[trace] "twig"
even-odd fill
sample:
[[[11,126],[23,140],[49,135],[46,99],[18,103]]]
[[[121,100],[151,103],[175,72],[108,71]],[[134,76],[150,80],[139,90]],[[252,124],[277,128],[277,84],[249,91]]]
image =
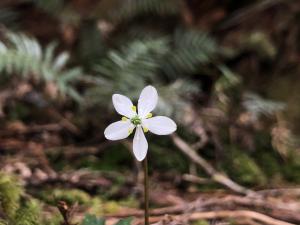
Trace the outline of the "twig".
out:
[[[178,136],[176,134],[172,134],[172,139],[175,145],[187,156],[195,163],[205,170],[205,172],[209,174],[212,178],[215,181],[238,193],[246,195],[256,195],[256,193],[255,192],[240,185],[236,183],[227,177],[219,172],[213,167],[203,158],[197,154],[195,150],[190,147],[187,143]]]
[[[34,174],[26,179],[25,180],[26,184],[31,186],[38,187],[45,185],[49,185],[64,184],[65,186],[74,187],[86,190],[92,190],[97,187],[97,188],[102,187],[109,187],[111,184],[111,180],[108,179],[104,177],[99,173],[94,172],[86,170],[78,170],[80,171],[68,172],[69,173],[56,174],[56,176],[50,176],[46,173],[43,173],[43,171],[38,171],[43,174],[40,177],[38,174]]]
[[[182,179],[189,182],[197,184],[206,184],[211,182],[211,180],[210,179],[202,178],[192,174],[183,174]]]
[[[174,206],[167,207],[154,209],[149,212],[153,216],[159,216],[167,214],[182,214],[200,211],[210,210],[214,209],[223,210],[233,210],[237,208],[246,208],[249,210],[261,211],[259,212],[266,214],[271,217],[278,219],[297,223],[295,224],[299,224],[300,220],[300,204],[296,203],[282,202],[281,200],[273,199],[259,198],[255,198],[247,196],[244,197],[240,196],[231,195],[223,197],[207,198],[208,199],[201,198],[189,203],[181,204]],[[128,212],[128,211],[116,214],[106,215],[109,217],[125,217],[132,216],[141,217],[144,213],[140,210]]]
[[[266,196],[270,196],[287,195],[291,195],[300,196],[300,188],[280,188],[276,189],[271,189],[261,190],[257,191],[257,192],[262,194]]]
[[[232,218],[250,218],[268,225],[296,225],[291,223],[290,223],[279,220],[273,218],[257,212],[246,210],[238,210],[234,211],[219,211],[201,212],[197,212],[186,215],[185,215],[188,220],[193,221],[203,219],[214,219],[219,218],[217,219]],[[161,216],[158,217],[152,217],[150,218],[150,222],[154,223],[160,221],[164,218]],[[173,216],[174,220],[179,220],[183,216],[177,215],[179,216]]]
[[[78,159],[78,157],[89,155],[98,155],[102,153],[108,146],[112,145],[112,142],[101,142],[100,144],[90,145],[85,145],[78,143],[80,144],[75,145],[57,146],[44,149],[45,152],[50,155],[63,154],[68,160],[73,159]]]
[[[201,202],[200,207],[204,208],[219,207],[227,209],[233,209],[242,207],[246,207],[253,210],[258,211],[262,211],[266,214],[275,218],[292,222],[300,223],[300,207],[299,203],[292,203],[284,202],[281,200],[274,199],[246,197],[236,196],[229,195],[223,198],[208,199],[206,202]]]
[[[66,118],[57,111],[52,108],[48,108],[48,112],[49,116],[50,116],[54,118],[59,121],[59,124],[64,128],[70,132],[76,135],[80,133],[80,129],[68,119]]]
[[[5,136],[10,137],[14,135],[21,135],[33,133],[38,133],[46,131],[49,132],[61,131],[63,127],[60,124],[56,123],[40,125],[33,125],[27,126],[21,123],[18,127],[8,127],[4,130],[0,131],[0,136]]]
[[[73,213],[74,207],[73,205],[73,207],[69,207],[66,202],[62,201],[59,201],[57,204],[57,209],[58,207],[59,211],[61,214],[64,220],[63,224],[61,225],[77,225],[72,223],[71,222],[71,218]]]

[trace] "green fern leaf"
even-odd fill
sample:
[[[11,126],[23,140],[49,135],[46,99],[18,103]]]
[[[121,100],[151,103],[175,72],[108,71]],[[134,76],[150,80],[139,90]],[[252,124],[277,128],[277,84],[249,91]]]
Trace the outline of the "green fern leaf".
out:
[[[207,33],[193,30],[186,30],[178,29],[175,33],[173,39],[173,44],[172,51],[170,51],[163,62],[162,69],[168,77],[177,77],[183,74],[191,74],[196,72],[200,70],[200,66],[211,63],[217,57],[219,53],[219,49],[216,43],[213,38],[208,35]]]
[[[140,40],[134,40],[119,50],[111,50],[104,59],[97,65],[95,69],[103,79],[106,85],[97,86],[93,89],[89,90],[88,95],[93,95],[92,93],[97,91],[97,96],[105,96],[110,95],[113,89],[121,91],[130,96],[136,96],[141,88],[145,86],[146,82],[153,81],[157,77],[160,61],[169,49],[168,43],[168,39],[164,38],[157,39],[151,39],[142,41]],[[99,101],[104,100],[99,98]]]
[[[59,90],[62,95],[68,95],[75,98],[75,100],[81,99],[72,84],[82,73],[81,68],[75,68],[67,69],[66,67],[69,59],[69,55],[67,52],[63,52],[56,56],[54,54],[56,44],[54,43],[49,44],[44,50],[36,39],[30,38],[23,34],[7,33],[8,44],[0,43],[0,73],[19,75],[25,79],[34,76],[38,81],[43,82],[53,81],[58,87]]]
[[[105,225],[105,219],[101,218],[98,219],[95,215],[94,215],[87,214],[87,216],[86,214],[82,223],[82,225]]]

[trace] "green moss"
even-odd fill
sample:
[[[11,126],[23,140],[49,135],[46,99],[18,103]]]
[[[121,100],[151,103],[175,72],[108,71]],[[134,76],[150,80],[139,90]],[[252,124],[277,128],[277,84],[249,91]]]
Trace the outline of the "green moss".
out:
[[[259,164],[262,169],[268,178],[268,179],[272,179],[274,176],[278,176],[281,173],[280,168],[281,167],[280,163],[276,157],[274,152],[270,149],[269,151],[259,152],[256,156],[256,160]]]
[[[119,211],[122,207],[119,203],[120,202],[112,201],[105,201],[102,199],[98,197],[95,198],[94,197],[90,203],[92,207],[91,208],[89,211],[90,213],[98,215],[103,215],[109,213],[115,213]]]
[[[264,185],[267,183],[267,179],[264,173],[258,165],[253,158],[252,158],[247,154],[241,150],[233,148],[229,149],[230,153],[231,153],[229,158],[228,156],[226,162],[223,166],[227,172],[231,175],[234,180],[245,185]]]
[[[49,204],[56,205],[58,201],[64,201],[71,205],[76,203],[81,204],[88,204],[91,200],[91,196],[85,192],[81,190],[77,189],[50,189],[52,190],[47,190],[43,191],[39,194],[39,198]]]
[[[119,211],[124,207],[130,207],[134,208],[138,207],[139,203],[136,198],[130,197],[129,197],[120,201],[108,201],[103,199],[99,197],[95,197],[89,202],[89,206],[91,206],[89,210],[88,209],[89,213],[102,216],[103,215],[111,213],[115,213]]]
[[[114,213],[118,212],[121,208],[121,206],[118,202],[114,201],[109,201],[103,204],[103,210],[104,214],[109,213]]]
[[[103,215],[103,200],[101,198],[97,197],[96,197],[92,199],[90,203],[91,209],[90,207],[89,213],[99,215]]]
[[[8,221],[3,220],[5,219],[0,219],[0,225],[9,225],[8,222]]]
[[[195,221],[191,224],[194,225],[209,225],[210,223],[206,220],[198,220],[196,221]]]
[[[3,173],[0,173],[0,204],[2,209],[4,213],[8,218],[12,218],[14,217],[16,212],[19,207],[19,202],[23,191],[21,187],[15,178],[11,176],[9,176]]]
[[[63,221],[61,214],[58,212],[54,213],[53,213],[50,218],[44,218],[44,219],[42,223],[44,225],[61,225],[62,223],[62,219]]]
[[[27,201],[17,210],[15,218],[13,220],[15,225],[40,225],[40,207],[37,201],[31,200],[29,201]]]
[[[282,170],[285,177],[288,181],[293,182],[299,184],[300,182],[300,172],[299,174],[300,168],[300,155],[295,152],[290,152],[290,154],[286,160],[286,161],[282,167]]]
[[[25,199],[22,197],[23,189],[15,177],[0,172],[0,202],[1,208],[3,212],[7,219],[7,221],[1,221],[0,224],[28,225],[40,225],[40,220],[39,222],[40,214],[40,206],[37,200],[29,199]]]
[[[120,201],[119,204],[122,206],[132,208],[138,208],[139,206],[139,201],[135,198],[132,196],[131,196],[127,197],[127,198]]]

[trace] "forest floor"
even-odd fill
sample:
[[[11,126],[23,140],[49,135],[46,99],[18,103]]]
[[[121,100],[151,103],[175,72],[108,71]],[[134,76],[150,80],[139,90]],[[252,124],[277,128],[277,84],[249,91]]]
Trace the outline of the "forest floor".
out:
[[[44,204],[43,209],[44,216],[60,213],[65,217],[65,224],[73,224],[73,221],[81,221],[86,213],[95,213],[107,219],[107,224],[114,224],[119,218],[134,217],[133,224],[143,224],[143,197],[143,173],[138,163],[133,163],[133,169],[106,171],[99,171],[88,169],[75,169],[76,161],[83,156],[89,159],[101,155],[102,147],[108,144],[83,146],[66,146],[53,149],[49,141],[54,139],[53,135],[58,133],[60,125],[54,124],[27,127],[19,123],[14,122],[1,131],[0,136],[1,140],[0,145],[2,152],[0,157],[2,172],[17,174],[19,181],[26,190],[26,194],[38,199]],[[150,181],[150,187],[151,223],[166,224],[262,224],[278,225],[300,224],[300,188],[291,187],[256,190],[251,190],[243,187],[246,191],[235,190],[235,182],[224,176],[228,180],[216,179],[212,177],[204,178],[191,174],[180,174],[176,172],[151,172]],[[42,130],[48,141],[43,143],[41,140],[25,141],[27,135],[34,136]],[[58,164],[62,161],[68,166],[61,171]],[[223,175],[216,172],[212,176]],[[178,137],[174,136],[175,144]],[[206,161],[208,167],[213,167]]]

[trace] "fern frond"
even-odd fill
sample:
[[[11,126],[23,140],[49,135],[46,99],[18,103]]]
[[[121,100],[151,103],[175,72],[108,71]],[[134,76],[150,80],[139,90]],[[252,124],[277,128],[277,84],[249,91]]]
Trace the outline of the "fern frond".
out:
[[[267,116],[271,116],[275,114],[274,113],[284,109],[285,108],[285,104],[281,102],[265,99],[253,93],[247,93],[242,97],[244,98],[242,104],[247,111],[250,112],[254,119],[256,119],[261,115]]]
[[[158,87],[160,95],[160,100],[158,104],[157,109],[158,114],[161,114],[170,116],[175,117],[179,122],[182,117],[185,112],[185,111],[189,106],[190,102],[188,98],[191,96],[199,94],[200,91],[201,93],[201,89],[198,83],[194,81],[187,79],[179,79],[167,85],[162,86]]]
[[[111,95],[112,90],[118,90],[130,96],[136,96],[140,89],[144,87],[146,83],[155,80],[160,65],[160,61],[168,50],[168,40],[165,38],[160,38],[158,39],[152,39],[143,41],[137,40],[132,41],[126,46],[119,50],[113,50],[107,53],[107,57],[104,58],[95,69],[103,79],[102,80],[103,85],[96,87],[96,89],[92,90],[87,94],[91,95],[95,90],[98,96],[104,96]]]
[[[190,74],[199,71],[199,66],[213,62],[219,54],[220,49],[217,45],[214,39],[204,32],[192,30],[186,30],[178,29],[175,33],[173,39],[173,47],[171,52],[167,55],[162,67],[163,70],[167,76],[171,76],[176,77],[186,73]]]
[[[51,81],[57,85],[61,93],[73,97],[77,100],[79,100],[79,95],[76,95],[76,90],[69,84],[82,74],[81,69],[79,68],[65,69],[69,59],[69,55],[67,52],[63,52],[56,56],[54,52],[56,44],[49,44],[44,50],[36,39],[30,38],[23,34],[7,33],[7,45],[0,41],[0,73],[13,74],[19,75],[25,78],[34,76],[37,80],[46,82]]]

